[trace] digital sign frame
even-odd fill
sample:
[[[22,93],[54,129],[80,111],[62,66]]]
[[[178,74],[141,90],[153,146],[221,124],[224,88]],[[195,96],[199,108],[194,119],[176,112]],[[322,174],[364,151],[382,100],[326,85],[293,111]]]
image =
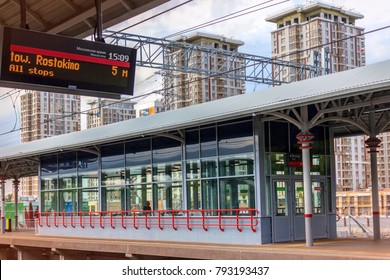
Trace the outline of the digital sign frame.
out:
[[[0,26],[0,87],[6,87],[82,95],[119,99],[123,95],[133,95],[136,63],[136,49],[61,36],[4,26]]]

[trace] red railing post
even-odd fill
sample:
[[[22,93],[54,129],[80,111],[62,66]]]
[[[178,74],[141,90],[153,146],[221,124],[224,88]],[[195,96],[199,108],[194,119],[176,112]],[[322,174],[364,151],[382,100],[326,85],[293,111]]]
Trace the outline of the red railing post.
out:
[[[103,230],[104,229],[103,220],[103,212],[100,212],[100,222],[99,220],[100,226]]]
[[[158,226],[160,229],[161,230],[165,229],[161,226],[161,211],[158,211]]]
[[[138,230],[138,226],[136,224],[136,213],[134,210],[133,215],[133,225],[136,230]]]
[[[37,215],[38,223],[39,227],[42,227],[41,220],[41,213],[39,212],[37,213],[38,217]]]
[[[176,232],[177,230],[177,229],[175,225],[175,217],[174,212],[175,211],[171,210],[172,223],[172,227]]]
[[[53,215],[54,215],[53,219],[54,223],[54,226],[58,228],[57,219],[57,212],[54,212]]]
[[[150,230],[150,226],[148,224],[148,216],[149,212],[148,211],[144,211],[145,221],[145,227],[149,230]]]
[[[73,216],[74,218],[73,213],[74,212],[70,213],[71,225],[74,229],[75,228],[74,221]]]
[[[115,226],[113,224],[113,212],[110,212],[110,224],[111,228],[115,229]]]
[[[126,229],[124,215],[124,211],[121,212],[121,216],[122,228],[125,229]]]
[[[242,232],[242,228],[240,228],[239,223],[239,210],[236,209],[236,226],[238,231],[241,232]]]
[[[83,212],[79,212],[80,220],[80,227],[82,228],[86,227],[83,225]]]
[[[205,226],[205,219],[204,210],[201,210],[202,218],[202,226],[205,231],[209,231],[208,230]]]
[[[49,220],[49,215],[47,211],[46,214],[46,226],[49,227],[50,227]]]
[[[222,220],[221,213],[219,210],[218,215],[218,222],[219,228],[223,233],[224,231],[224,229],[222,227]]]
[[[94,226],[92,222],[92,212],[89,212],[90,220],[90,226],[93,230],[94,228]]]
[[[188,230],[192,231],[192,227],[190,227],[190,211],[188,210],[186,210],[186,214],[187,218],[186,216],[187,226]]]
[[[255,216],[256,221],[256,225],[253,224],[253,211],[250,211],[250,220],[251,228],[253,232],[257,232],[256,231],[255,225],[256,227],[258,223],[257,220],[257,219]],[[258,213],[258,212],[256,209],[256,217]]]
[[[62,215],[62,226],[66,228],[67,228],[67,225],[65,223],[65,215]]]

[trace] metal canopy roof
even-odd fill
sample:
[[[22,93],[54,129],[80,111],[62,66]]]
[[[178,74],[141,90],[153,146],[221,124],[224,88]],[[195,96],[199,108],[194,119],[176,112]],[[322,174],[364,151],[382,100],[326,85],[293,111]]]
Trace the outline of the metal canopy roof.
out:
[[[297,82],[252,93],[241,95],[154,115],[72,133],[34,141],[0,149],[0,176],[25,176],[37,173],[37,166],[40,155],[62,151],[87,149],[96,151],[94,146],[110,142],[150,135],[157,135],[213,122],[254,115],[258,115],[265,120],[286,120],[294,124],[302,129],[302,121],[300,109],[306,105],[309,109],[309,129],[320,124],[327,124],[331,126],[336,136],[359,134],[370,134],[369,115],[374,116],[376,132],[390,131],[390,70],[390,59],[383,62],[334,74]]]
[[[96,24],[96,15],[95,0],[25,0],[27,7],[26,11],[27,15],[26,22],[31,30],[79,38],[84,38],[89,35],[93,34]],[[171,0],[102,0],[103,27],[108,28],[123,21],[170,1]],[[20,9],[20,0],[0,0],[0,24],[15,27],[20,27],[21,22]]]

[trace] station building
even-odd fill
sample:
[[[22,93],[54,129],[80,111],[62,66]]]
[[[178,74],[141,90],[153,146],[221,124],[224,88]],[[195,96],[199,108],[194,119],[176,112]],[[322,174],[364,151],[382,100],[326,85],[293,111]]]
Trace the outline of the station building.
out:
[[[389,129],[390,119],[387,114],[390,103],[390,76],[388,72],[390,60],[365,67],[211,102],[69,134],[22,144],[0,150],[0,174],[3,180],[13,179],[16,192],[19,178],[38,174],[40,179],[40,215],[37,221],[37,235],[173,241],[242,244],[261,244],[308,239],[309,227],[311,238],[336,238],[336,195],[333,141],[337,136],[369,134],[368,149],[374,154],[378,144],[376,135]],[[373,181],[373,215],[378,216],[374,197],[377,186]],[[151,202],[151,210],[144,210],[147,201]]]

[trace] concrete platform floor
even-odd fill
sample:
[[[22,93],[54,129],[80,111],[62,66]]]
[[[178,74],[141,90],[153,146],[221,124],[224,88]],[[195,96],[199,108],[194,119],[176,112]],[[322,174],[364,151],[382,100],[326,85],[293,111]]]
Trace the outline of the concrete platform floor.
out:
[[[35,235],[32,230],[21,230],[0,234],[0,259],[123,259],[196,259],[233,260],[237,259],[264,260],[390,260],[390,239],[383,239],[376,241],[366,238],[347,238],[328,240],[315,240],[313,247],[306,247],[304,242],[296,242],[249,246],[245,245],[213,244],[178,243],[166,242],[121,240],[107,239],[75,238],[61,238]]]

